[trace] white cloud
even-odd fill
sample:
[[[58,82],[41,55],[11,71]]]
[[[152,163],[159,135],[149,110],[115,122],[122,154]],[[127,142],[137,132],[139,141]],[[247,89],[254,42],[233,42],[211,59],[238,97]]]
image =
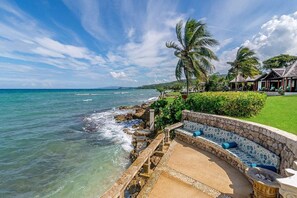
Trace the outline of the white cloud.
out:
[[[122,71],[120,72],[110,72],[111,76],[116,79],[120,79],[127,78],[127,75]]]
[[[39,63],[45,64],[60,68],[74,70],[83,70],[93,66],[98,66],[105,65],[106,63],[105,59],[101,56],[83,46],[77,46],[69,44],[64,44],[53,38],[54,34],[40,26],[34,19],[20,11],[16,6],[14,7],[9,4],[1,4],[0,8],[10,14],[2,16],[2,20],[0,22],[0,56],[21,61]]]
[[[275,16],[270,20],[261,26],[261,31],[257,34],[251,39],[244,42],[244,45],[249,47],[255,50],[259,55],[261,59],[265,59],[273,56],[285,53],[295,55],[297,55],[297,12],[292,14],[279,16]]]
[[[233,38],[228,38],[220,42],[218,46],[213,47],[212,49],[215,53],[222,49],[228,45],[233,42]]]
[[[128,40],[119,44],[117,48],[109,50],[106,56],[107,65],[118,71],[120,69],[127,74],[126,67],[129,66],[135,68],[138,72],[134,72],[134,76],[141,72],[142,78],[149,77],[151,72],[155,71],[155,68],[161,68],[157,71],[160,71],[157,78],[167,78],[168,74],[166,71],[170,68],[173,74],[177,60],[173,54],[173,50],[168,49],[165,45],[166,41],[176,40],[175,30],[175,26],[178,21],[183,20],[188,17],[184,14],[178,13],[176,11],[178,4],[177,2],[159,1],[147,1],[140,5],[130,1],[122,1],[117,8],[117,15],[119,15],[122,20],[122,24],[120,24],[127,36]],[[110,14],[106,9],[104,13],[100,11],[102,5],[96,5],[93,1],[85,3],[81,1],[75,5],[69,1],[65,0],[65,4],[79,17],[82,24],[88,32],[93,31],[89,28],[87,28],[86,23],[91,26],[91,23],[97,23],[92,25],[93,29],[104,29],[105,32],[97,32],[95,38],[102,40],[99,36],[103,35],[104,37],[107,31],[111,34],[115,31],[101,20]],[[83,21],[84,17],[94,12],[95,8],[99,10],[90,18],[95,19],[95,21]],[[94,4],[88,7],[81,4]],[[146,71],[142,72],[144,67]]]
[[[256,52],[261,61],[263,61],[268,58],[281,54],[286,54],[297,55],[297,11],[296,13],[285,15],[279,16],[275,16],[270,20],[265,23],[261,26],[260,32],[253,36],[251,39],[244,41],[242,45],[248,47]],[[230,50],[227,50],[222,53],[219,58],[220,60],[216,65],[216,72],[226,73],[230,67],[226,62],[228,61],[232,61],[235,59],[235,55],[239,47],[237,47]]]
[[[101,17],[101,13],[99,1],[95,0],[87,0],[89,1],[82,0],[78,0],[74,2],[70,0],[64,0],[65,5],[76,14],[85,30],[91,35],[95,38],[99,40],[110,40],[110,37],[108,33],[104,27],[104,22],[102,18]]]
[[[226,63],[228,62],[232,62],[235,59],[237,50],[240,48],[238,47],[234,48],[230,50],[227,50],[223,52],[222,53],[219,57],[219,61],[214,63],[216,69],[215,72],[220,72],[218,73],[226,74],[230,68],[230,65]]]
[[[135,29],[133,27],[129,29],[127,33],[128,38],[132,38],[133,37],[135,33]]]

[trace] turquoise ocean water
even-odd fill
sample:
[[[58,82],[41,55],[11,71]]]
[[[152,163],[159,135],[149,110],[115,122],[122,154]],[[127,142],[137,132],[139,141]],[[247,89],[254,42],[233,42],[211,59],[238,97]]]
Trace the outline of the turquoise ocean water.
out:
[[[134,123],[116,123],[113,115],[125,113],[114,108],[123,105],[131,105],[143,103],[149,99],[158,95],[154,90],[0,90],[0,197],[97,197],[105,191],[121,174],[129,164],[129,152],[131,148],[131,137],[122,132],[124,127],[129,127]]]

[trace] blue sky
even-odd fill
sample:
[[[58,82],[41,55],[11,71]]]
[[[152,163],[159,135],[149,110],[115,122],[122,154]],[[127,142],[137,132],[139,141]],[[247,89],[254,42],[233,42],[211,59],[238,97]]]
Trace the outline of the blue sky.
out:
[[[217,72],[226,73],[228,69],[226,62],[232,60],[237,49],[242,45],[248,46],[256,51],[261,60],[282,53],[297,55],[297,1],[287,0],[197,0],[146,0],[66,0],[62,1],[54,0],[47,0],[11,1],[1,0],[0,7],[0,88],[93,88],[109,86],[134,86],[175,80],[174,74],[175,66],[177,61],[171,50],[165,47],[165,42],[175,40],[175,25],[178,21],[193,18],[205,21],[214,37],[220,42],[220,46],[213,49],[220,58],[220,62],[214,62]]]

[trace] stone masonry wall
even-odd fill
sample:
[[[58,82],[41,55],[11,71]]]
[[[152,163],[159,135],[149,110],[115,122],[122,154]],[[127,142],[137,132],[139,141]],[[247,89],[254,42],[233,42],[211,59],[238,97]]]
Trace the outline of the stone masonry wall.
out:
[[[280,156],[280,174],[285,176],[284,168],[292,168],[294,160],[297,160],[297,136],[281,130],[268,126],[246,121],[243,121],[238,119],[221,116],[195,112],[184,110],[182,114],[182,121],[186,120],[199,123],[233,132],[252,141],[253,141],[274,153]]]

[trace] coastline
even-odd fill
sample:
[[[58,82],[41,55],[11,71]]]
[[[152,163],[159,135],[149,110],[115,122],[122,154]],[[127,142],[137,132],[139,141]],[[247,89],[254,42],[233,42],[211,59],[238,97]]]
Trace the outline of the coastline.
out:
[[[129,121],[127,125],[115,122],[114,115],[126,113],[115,109],[123,105],[134,105],[148,102],[148,98],[158,96],[154,90],[129,90],[129,93],[118,94],[113,90],[102,91],[84,90],[69,91],[65,90],[53,91],[28,91],[24,90],[20,93],[13,90],[2,94],[1,101],[3,105],[2,110],[7,113],[0,116],[3,122],[1,126],[1,136],[0,161],[3,162],[1,179],[7,183],[0,184],[2,196],[15,196],[26,195],[30,197],[39,196],[44,197],[49,195],[59,197],[69,196],[74,197],[94,197],[103,193],[122,173],[131,163],[129,154],[132,149],[132,137],[123,132],[125,125],[132,129],[133,122]],[[84,99],[93,99],[85,103]]]
[[[149,131],[149,115],[150,105],[156,100],[149,100],[139,105],[129,106],[121,106],[116,109],[120,110],[129,111],[123,114],[117,115],[114,116],[114,119],[119,123],[127,122],[135,120],[138,121],[130,128],[125,128],[123,131],[132,137],[132,144],[133,148],[130,154],[130,163],[126,170],[128,169],[130,165],[134,162],[142,151],[154,140],[156,133]],[[130,197],[137,197],[137,196],[141,189],[148,180],[143,177],[137,175],[130,183],[127,189],[126,194]],[[160,160],[160,157],[153,156],[151,159],[151,163],[156,166]]]

